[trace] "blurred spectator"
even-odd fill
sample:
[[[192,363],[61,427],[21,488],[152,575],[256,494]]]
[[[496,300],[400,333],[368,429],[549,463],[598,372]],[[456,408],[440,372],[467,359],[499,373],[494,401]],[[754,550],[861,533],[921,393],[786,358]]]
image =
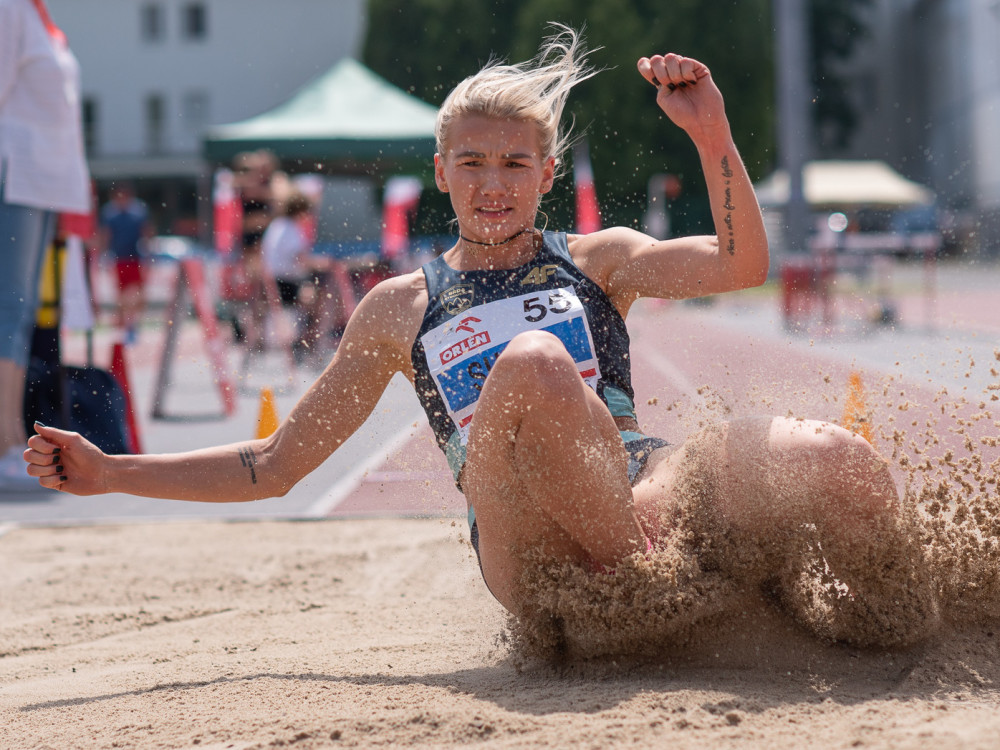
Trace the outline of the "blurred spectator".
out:
[[[37,305],[40,268],[45,250],[54,235],[57,212],[89,213],[90,209],[89,178],[84,154],[79,95],[79,68],[63,34],[50,17],[42,0],[0,0],[0,270],[0,474],[0,490],[38,490],[38,482],[27,475],[21,455],[24,449],[23,400],[26,368]]]
[[[251,351],[264,348],[264,327],[267,312],[268,294],[262,255],[262,238],[275,213],[275,196],[273,185],[277,164],[273,155],[265,151],[240,153],[234,160],[234,185],[242,208],[242,226],[239,263],[239,273],[242,290],[240,295],[243,308],[238,318],[238,329]]]
[[[118,184],[113,187],[110,200],[102,209],[100,214],[101,236],[101,247],[114,261],[119,291],[116,323],[124,332],[125,343],[129,345],[136,343],[137,329],[144,306],[144,292],[142,260],[142,243],[151,236],[151,226],[146,205],[135,197],[131,185]]]
[[[306,281],[310,273],[310,256],[313,248],[305,230],[304,222],[311,208],[310,200],[300,193],[293,193],[285,203],[283,215],[273,218],[262,239],[262,250],[265,267],[275,279],[281,303],[287,307],[296,303],[301,285]]]
[[[265,269],[274,282],[281,305],[295,310],[296,330],[292,348],[297,360],[301,360],[304,333],[308,326],[308,319],[312,313],[311,308],[315,295],[310,287],[309,294],[302,294],[304,285],[312,283],[316,265],[313,261],[312,246],[307,230],[307,224],[312,206],[310,201],[303,193],[293,192],[285,201],[282,215],[273,219],[264,234],[262,241],[262,250]]]
[[[245,152],[237,156],[234,161],[235,186],[242,208],[242,246],[244,251],[259,251],[261,239],[272,217],[274,199],[270,181],[274,171],[273,163],[264,152]]]

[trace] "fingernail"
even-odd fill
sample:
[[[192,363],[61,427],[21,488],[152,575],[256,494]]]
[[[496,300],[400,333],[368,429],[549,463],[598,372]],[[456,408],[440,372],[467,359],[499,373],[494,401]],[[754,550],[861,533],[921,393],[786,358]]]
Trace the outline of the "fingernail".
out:
[[[64,468],[62,465],[58,465],[56,468],[57,473],[58,472],[62,472]]]
[[[677,87],[675,84],[671,83],[667,84],[667,86],[670,91],[674,91]]]
[[[678,85],[682,88],[685,88],[687,85],[687,83],[683,81]]]
[[[39,426],[46,427],[47,425],[36,419],[35,424]]]
[[[65,475],[61,475],[60,478],[61,481],[67,481],[68,477]]]
[[[56,454],[60,453],[61,449],[62,448],[57,447],[53,449],[53,453]]]

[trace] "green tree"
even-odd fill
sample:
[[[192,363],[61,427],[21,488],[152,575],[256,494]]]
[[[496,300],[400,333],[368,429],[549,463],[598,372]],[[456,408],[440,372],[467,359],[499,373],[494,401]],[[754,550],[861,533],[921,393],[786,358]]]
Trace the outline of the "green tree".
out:
[[[492,57],[508,57],[513,32],[507,19],[524,4],[524,0],[497,0],[488,3],[465,0],[368,0],[368,30],[363,49],[363,60],[369,67],[401,88],[432,104],[440,104],[451,88],[462,78],[473,73]]]
[[[710,231],[711,226],[700,163],[689,137],[665,119],[654,101],[655,91],[636,74],[635,61],[643,55],[673,51],[699,59],[708,65],[724,94],[736,141],[754,178],[771,170],[773,159],[773,68],[769,0],[740,0],[722,3],[705,3],[698,0],[676,0],[668,6],[648,0],[609,4],[606,0],[538,0],[526,4],[519,18],[520,38],[527,42],[532,30],[542,28],[546,20],[554,19],[576,26],[585,25],[590,46],[603,48],[594,53],[593,62],[606,70],[580,86],[571,98],[569,108],[581,130],[587,134],[607,223],[637,224],[645,208],[647,184],[652,174],[668,172],[678,175],[685,188],[673,208],[674,229],[680,233]]]

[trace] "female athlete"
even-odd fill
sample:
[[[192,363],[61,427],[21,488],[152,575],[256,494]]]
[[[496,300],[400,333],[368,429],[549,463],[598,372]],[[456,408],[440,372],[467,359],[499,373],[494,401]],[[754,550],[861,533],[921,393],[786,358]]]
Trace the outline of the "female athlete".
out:
[[[489,590],[513,614],[521,612],[524,549],[578,562],[599,571],[648,550],[665,534],[680,476],[702,473],[703,501],[721,523],[750,539],[810,523],[821,531],[828,552],[842,542],[846,549],[879,519],[898,513],[899,499],[887,465],[864,439],[832,424],[781,418],[751,418],[715,425],[676,448],[640,433],[634,411],[626,317],[640,297],[684,299],[762,285],[768,275],[768,248],[761,214],[749,179],[733,140],[722,96],[705,64],[677,54],[643,56],[637,69],[662,112],[693,139],[704,171],[716,233],[661,241],[623,226],[579,236],[536,229],[540,201],[553,187],[568,140],[559,123],[570,88],[593,74],[579,35],[562,26],[527,64],[492,63],[457,86],[439,110],[434,171],[436,186],[450,196],[460,236],[452,248],[419,270],[381,282],[360,303],[331,362],[272,436],[258,440],[170,455],[105,455],[79,435],[39,425],[25,452],[29,472],[44,486],[80,495],[113,492],[205,502],[234,502],[282,495],[328,457],[365,421],[395,372],[403,372],[412,382],[469,506],[471,534]]]

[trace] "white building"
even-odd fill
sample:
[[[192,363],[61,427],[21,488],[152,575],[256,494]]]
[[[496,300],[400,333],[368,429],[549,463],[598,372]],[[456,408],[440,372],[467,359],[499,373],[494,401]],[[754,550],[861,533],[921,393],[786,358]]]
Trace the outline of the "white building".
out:
[[[190,230],[190,219],[206,210],[197,205],[197,194],[206,195],[207,168],[200,157],[201,135],[207,125],[238,121],[272,108],[343,57],[359,57],[365,29],[366,0],[47,0],[54,20],[64,29],[81,64],[85,134],[92,173],[102,191],[112,180],[130,179],[158,217],[161,231]],[[187,217],[187,226],[171,226],[177,217]]]

